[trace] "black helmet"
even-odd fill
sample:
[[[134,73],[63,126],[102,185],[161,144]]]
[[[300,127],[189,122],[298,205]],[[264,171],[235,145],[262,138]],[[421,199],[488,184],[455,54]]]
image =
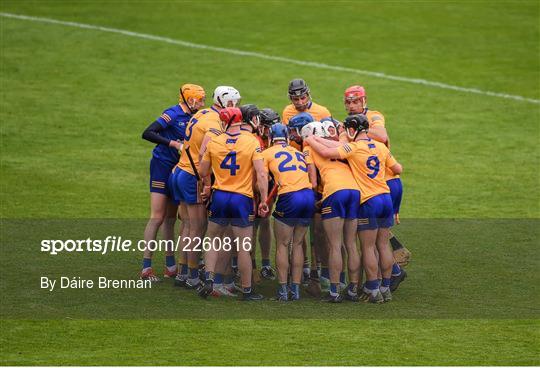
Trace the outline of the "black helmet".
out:
[[[281,119],[279,115],[273,110],[269,108],[265,108],[260,111],[260,123],[263,125],[270,126],[276,123],[280,123]]]
[[[347,131],[347,135],[352,139],[355,139],[358,134],[363,131],[367,131],[369,128],[369,122],[367,118],[364,114],[353,114],[346,117],[343,124]],[[349,132],[348,128],[353,128],[355,132],[354,136],[351,136]]]
[[[252,104],[245,104],[240,107],[241,113],[242,111],[243,122],[246,123],[252,124],[253,122],[253,116],[257,116],[261,113],[260,112],[256,105]]]
[[[302,79],[294,79],[289,83],[288,92],[289,98],[302,96],[308,94],[309,94],[310,91],[308,86],[304,80]]]

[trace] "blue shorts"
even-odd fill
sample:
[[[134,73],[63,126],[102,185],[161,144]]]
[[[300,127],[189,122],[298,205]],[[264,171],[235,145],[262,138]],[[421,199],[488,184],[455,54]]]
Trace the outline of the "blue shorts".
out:
[[[275,219],[287,225],[292,226],[300,225],[303,226],[308,226],[315,212],[315,195],[311,189],[303,189],[298,191],[290,192],[279,195],[273,215]]]
[[[392,200],[394,214],[398,214],[399,212],[402,198],[403,190],[402,183],[400,178],[393,178],[395,179],[391,179],[386,182],[390,190],[390,193]]]
[[[170,197],[171,193],[169,185],[169,178],[174,167],[175,166],[170,164],[162,161],[152,156],[150,163],[150,192],[160,193],[166,195]]]
[[[346,219],[356,219],[358,216],[358,210],[360,203],[360,191],[351,189],[344,189],[336,192],[327,197],[322,203],[322,207],[321,212],[323,220],[338,217]]]
[[[195,175],[190,174],[190,173],[176,167],[173,172],[171,176],[170,182],[170,186],[173,199],[177,202],[183,202],[187,204],[197,204],[197,181]]]
[[[394,216],[391,194],[386,193],[378,195],[367,200],[367,201],[360,205],[359,209],[358,231],[367,230],[372,230],[380,228],[389,228],[394,224],[393,214]]]
[[[230,225],[238,227],[247,227],[252,225],[255,217],[254,210],[253,199],[244,195],[236,193],[217,190],[215,190],[212,195],[208,213],[209,221],[225,226]]]

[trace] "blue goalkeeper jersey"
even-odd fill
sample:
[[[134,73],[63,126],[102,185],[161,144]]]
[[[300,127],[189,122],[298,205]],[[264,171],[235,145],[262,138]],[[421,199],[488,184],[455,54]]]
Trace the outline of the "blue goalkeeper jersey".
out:
[[[184,141],[186,126],[192,115],[184,111],[178,104],[165,110],[160,116],[157,121],[164,129],[159,132],[160,135],[170,140],[177,140]],[[179,153],[175,148],[162,144],[157,144],[153,150],[153,157],[166,163],[172,166],[177,164],[179,160]]]

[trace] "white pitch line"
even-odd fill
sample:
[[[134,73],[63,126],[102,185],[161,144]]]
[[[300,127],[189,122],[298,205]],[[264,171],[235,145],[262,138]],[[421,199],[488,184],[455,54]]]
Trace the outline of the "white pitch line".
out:
[[[316,68],[357,74],[384,79],[416,84],[461,92],[470,93],[520,101],[537,104],[540,104],[540,100],[521,96],[482,90],[475,88],[462,87],[448,84],[421,79],[390,75],[380,72],[376,72],[339,66],[322,63],[292,59],[284,57],[268,55],[256,52],[225,48],[195,43],[174,39],[119,29],[104,27],[93,25],[74,22],[63,21],[47,18],[37,17],[0,12],[0,16],[10,18],[61,25],[85,29],[97,30],[105,32],[120,34],[127,36],[163,42],[190,48],[202,49],[235,55],[251,57]]]

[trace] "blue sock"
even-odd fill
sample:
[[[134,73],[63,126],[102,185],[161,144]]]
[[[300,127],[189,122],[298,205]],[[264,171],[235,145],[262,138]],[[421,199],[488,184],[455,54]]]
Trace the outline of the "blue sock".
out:
[[[296,283],[293,283],[291,286],[291,291],[294,295],[295,297],[299,298],[300,294],[300,285]]]
[[[214,283],[218,284],[222,284],[223,282],[223,274],[217,273],[216,273],[214,277]]]
[[[150,268],[151,267],[152,259],[148,258],[143,258],[143,269],[148,268]]]
[[[263,257],[262,262],[262,266],[265,267],[270,267],[271,263],[270,265],[270,260],[268,259],[264,259]]]
[[[174,255],[169,255],[171,256],[166,256],[166,265],[167,267],[171,267],[175,265],[176,263]]]
[[[365,286],[367,289],[371,290],[375,290],[379,288],[379,282],[376,278],[376,280],[366,281]]]
[[[391,279],[389,278],[383,278],[382,283],[382,287],[389,287],[391,282]]]
[[[401,270],[400,266],[396,263],[394,265],[393,263],[392,270],[392,276],[399,276],[401,274]]]
[[[235,256],[233,257],[232,258],[232,262],[231,260],[232,267],[237,268],[238,266],[238,258],[239,257]]]
[[[329,278],[329,271],[328,267],[322,267],[321,270],[321,277]]]
[[[191,279],[198,279],[199,275],[198,270],[198,268],[190,268],[189,270],[189,274]]]
[[[188,274],[188,265],[186,264],[181,264],[181,275],[183,275],[187,276]]]
[[[345,272],[340,272],[340,283],[341,283],[345,284],[346,282],[346,277]]]
[[[251,287],[244,287],[243,289],[243,293],[246,294],[250,294],[252,291]]]
[[[233,281],[233,276],[230,274],[226,274],[228,275],[224,275],[223,279],[223,283],[226,284],[231,284]]]
[[[284,284],[280,284],[279,289],[279,293],[283,295],[287,295],[288,294],[287,285],[285,282]]]
[[[336,283],[331,283],[330,286],[330,293],[333,294],[338,294],[338,284]]]

